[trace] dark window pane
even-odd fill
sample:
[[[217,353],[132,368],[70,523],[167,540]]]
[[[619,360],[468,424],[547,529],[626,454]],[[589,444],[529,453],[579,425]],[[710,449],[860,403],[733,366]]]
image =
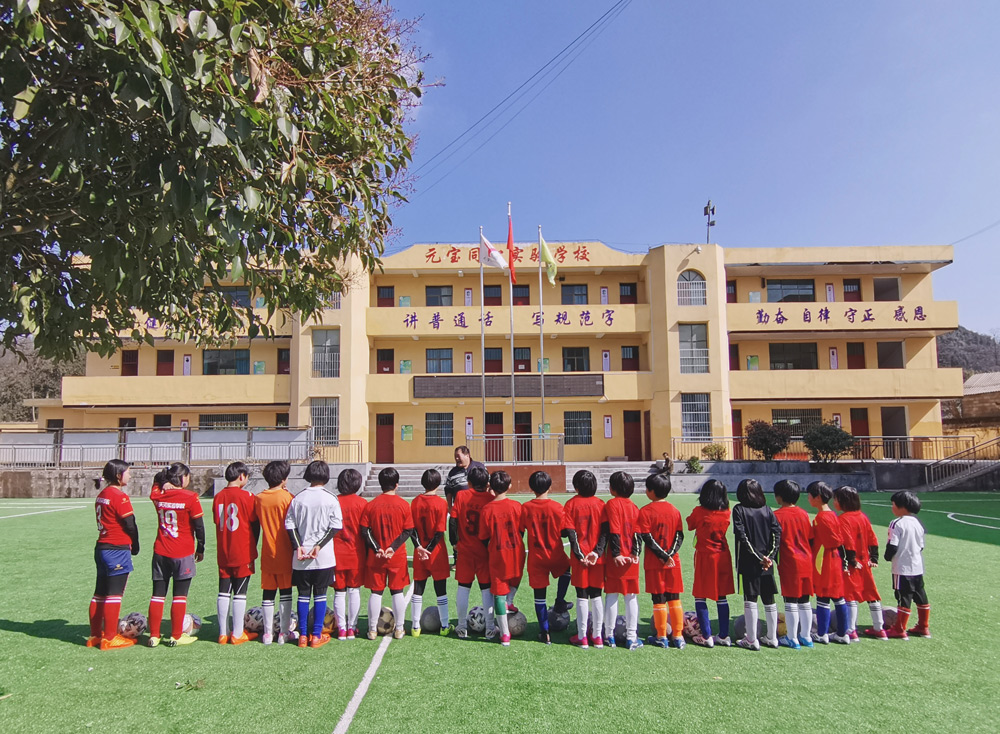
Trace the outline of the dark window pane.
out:
[[[767,287],[767,299],[768,303],[789,302],[815,302],[815,281],[810,279],[768,279],[766,283]]]
[[[818,352],[816,343],[781,343],[781,344],[769,344],[770,370],[787,370],[818,369]]]

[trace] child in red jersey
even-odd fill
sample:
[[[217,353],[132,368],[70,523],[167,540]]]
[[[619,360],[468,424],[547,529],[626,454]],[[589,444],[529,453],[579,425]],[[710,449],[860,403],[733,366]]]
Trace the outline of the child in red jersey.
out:
[[[116,458],[105,465],[102,476],[106,486],[99,493],[95,501],[95,511],[99,534],[94,553],[97,575],[95,587],[89,610],[90,636],[87,642],[87,647],[98,647],[102,650],[119,649],[134,645],[136,641],[118,634],[120,608],[128,577],[133,568],[131,557],[139,553],[139,537],[130,498],[123,489],[130,479],[129,464]],[[100,489],[101,479],[96,479],[95,486]]]
[[[618,614],[618,598],[621,593],[625,598],[626,637],[628,650],[637,650],[643,643],[637,638],[639,578],[639,559],[641,543],[636,530],[639,510],[631,499],[634,489],[634,480],[630,474],[620,471],[610,475],[609,487],[612,498],[606,503],[604,508],[608,546],[608,557],[605,563],[605,585],[606,593],[603,630],[604,644],[610,647],[616,647],[614,632]]]
[[[376,625],[380,613],[382,596],[387,584],[390,591],[392,608],[395,620],[394,638],[401,639],[404,635],[405,601],[403,591],[409,580],[405,543],[411,536],[414,526],[409,504],[396,494],[399,478],[398,472],[393,467],[386,467],[379,472],[378,480],[383,493],[366,505],[360,519],[360,533],[369,547],[365,568],[365,585],[371,592],[368,605],[368,639],[373,640],[377,638]]]
[[[686,520],[688,530],[695,532],[694,576],[694,587],[695,607],[701,633],[693,637],[693,643],[712,648],[716,642],[727,647],[731,645],[729,630],[729,606],[727,596],[735,592],[732,558],[726,536],[730,523],[729,501],[726,486],[717,480],[709,480],[700,488],[699,503]],[[719,624],[719,635],[713,638],[707,603],[708,599],[716,600]]]
[[[833,498],[835,509],[841,513],[839,520],[842,538],[851,571],[845,578],[845,596],[848,602],[849,616],[848,630],[852,641],[859,639],[856,627],[859,602],[867,602],[874,625],[865,631],[866,635],[879,639],[889,639],[883,627],[881,599],[873,577],[872,569],[878,565],[879,551],[878,542],[869,519],[861,510],[860,496],[856,488],[849,486],[842,486],[834,491]]]
[[[171,581],[173,581],[173,595],[171,607],[171,638],[166,644],[171,647],[195,642],[196,638],[182,632],[187,603],[187,594],[196,572],[196,564],[204,559],[205,533],[202,508],[197,493],[188,489],[190,481],[190,469],[182,463],[174,463],[166,470],[160,494],[152,500],[158,516],[158,532],[154,547],[152,566],[153,592],[150,602],[148,617],[150,648],[159,645],[165,597]]]
[[[533,591],[535,609],[539,627],[539,641],[551,644],[547,600],[547,592],[550,576],[558,579],[557,596],[553,609],[555,613],[565,612],[572,606],[564,600],[571,581],[570,562],[563,548],[561,534],[564,510],[561,504],[548,497],[552,482],[550,475],[543,471],[536,471],[529,478],[528,485],[536,497],[523,504],[520,519],[519,530],[527,535],[527,567],[529,583]]]
[[[336,566],[334,580],[334,608],[338,625],[338,641],[356,639],[357,625],[361,601],[360,589],[364,584],[364,562],[368,551],[359,532],[361,517],[367,504],[366,500],[358,495],[363,483],[362,475],[356,470],[348,468],[342,471],[337,478],[337,498],[341,506],[343,527],[333,540],[336,557]]]
[[[440,473],[434,469],[428,469],[422,474],[421,483],[425,492],[413,499],[410,506],[414,524],[413,590],[411,604],[411,632],[413,636],[420,636],[423,596],[428,576],[433,578],[440,623],[440,636],[447,636],[451,630],[447,590],[447,582],[450,576],[450,566],[447,547],[444,541],[444,534],[447,528],[448,504],[439,492],[442,481]]]
[[[572,583],[577,593],[577,634],[571,637],[570,643],[585,649],[592,645],[597,648],[603,648],[602,634],[604,610],[601,595],[604,584],[604,553],[607,536],[600,531],[605,520],[603,500],[596,497],[597,481],[593,473],[581,469],[573,476],[572,483],[577,494],[565,504],[562,535],[569,540],[572,557],[571,563]],[[593,632],[588,641],[588,621]]]
[[[216,527],[217,557],[220,578],[217,605],[219,632],[219,644],[242,644],[256,638],[256,633],[247,634],[244,630],[244,619],[246,608],[246,593],[251,576],[254,572],[260,528],[255,509],[254,495],[244,488],[249,478],[249,470],[243,462],[233,462],[224,470],[228,485],[214,496],[213,503],[213,519]],[[232,595],[232,633],[229,637],[226,632],[230,606],[230,595]]]
[[[849,569],[838,517],[828,506],[834,491],[825,482],[811,482],[807,488],[810,505],[817,510],[813,523],[813,539],[812,543],[814,572],[814,590],[817,597],[817,631],[813,640],[827,645],[830,640],[829,631],[831,599],[835,604],[837,630],[833,637],[834,641],[843,644],[850,644],[848,632],[849,614],[844,595],[844,578]]]
[[[491,591],[488,555],[479,537],[480,518],[483,510],[494,499],[489,487],[489,475],[485,468],[473,466],[468,469],[467,479],[471,491],[458,491],[450,510],[449,533],[455,557],[455,578],[458,583],[457,596],[457,618],[456,633],[461,640],[468,637],[467,616],[471,586],[474,580],[478,580],[482,596],[482,605],[486,613],[486,639],[495,637],[494,599]]]
[[[773,513],[782,529],[778,560],[778,571],[785,610],[786,634],[779,639],[779,645],[795,649],[802,647],[814,647],[811,635],[812,615],[810,597],[813,592],[813,574],[811,542],[813,533],[808,513],[797,505],[800,495],[800,487],[795,481],[781,480],[774,485],[773,491],[778,508]]]
[[[664,648],[672,645],[682,650],[685,646],[683,634],[683,611],[679,598],[683,590],[683,582],[680,559],[678,553],[683,541],[682,521],[679,511],[666,499],[671,489],[670,473],[662,472],[647,477],[645,481],[646,493],[650,503],[640,509],[637,522],[637,529],[645,546],[644,567],[646,589],[652,596],[655,635],[647,637],[647,643]],[[668,616],[672,634],[672,641],[667,638]]]
[[[491,589],[495,602],[495,617],[500,629],[500,641],[503,646],[509,646],[511,637],[507,617],[510,605],[521,579],[525,560],[524,541],[520,528],[521,504],[506,497],[511,483],[511,478],[506,472],[498,471],[491,475],[490,486],[495,498],[484,508],[480,521],[479,537],[487,547],[491,579]]]

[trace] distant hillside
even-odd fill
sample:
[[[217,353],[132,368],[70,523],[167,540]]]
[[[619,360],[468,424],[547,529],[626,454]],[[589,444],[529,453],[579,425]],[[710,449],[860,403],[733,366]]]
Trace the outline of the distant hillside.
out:
[[[966,377],[975,373],[1000,371],[1000,343],[990,335],[975,332],[960,326],[956,330],[946,335],[937,337],[938,362],[940,367],[961,367]]]

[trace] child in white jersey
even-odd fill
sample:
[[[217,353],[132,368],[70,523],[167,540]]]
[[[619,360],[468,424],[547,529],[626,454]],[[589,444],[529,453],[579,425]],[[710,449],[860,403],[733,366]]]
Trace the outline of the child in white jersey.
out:
[[[907,640],[910,634],[930,638],[929,623],[930,604],[924,587],[922,551],[924,547],[924,528],[915,515],[920,511],[921,502],[913,492],[900,491],[891,495],[892,511],[896,518],[890,523],[885,559],[892,562],[893,586],[898,606],[896,624],[887,632],[888,637]],[[918,622],[915,628],[907,629],[913,599],[917,602]]]

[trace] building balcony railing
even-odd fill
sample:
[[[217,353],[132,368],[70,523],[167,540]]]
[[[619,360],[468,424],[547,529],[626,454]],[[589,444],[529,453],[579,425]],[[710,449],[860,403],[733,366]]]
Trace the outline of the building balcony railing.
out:
[[[339,348],[337,350],[323,349],[314,349],[312,360],[312,377],[317,378],[333,378],[340,377],[340,353]]]
[[[953,435],[949,436],[856,436],[853,448],[841,458],[845,460],[900,461],[909,459],[937,461],[969,449],[975,445],[975,436]],[[719,457],[723,460],[748,461],[762,461],[764,456],[748,447],[745,437],[714,437],[692,438],[672,437],[671,442],[671,455],[677,463],[693,456],[703,460],[713,457]],[[777,461],[810,461],[810,452],[800,437],[793,439],[785,449],[773,458]]]
[[[698,348],[681,345],[680,350],[680,372],[683,374],[705,374],[709,373],[709,356],[710,350],[707,348]]]
[[[794,370],[729,371],[730,399],[734,401],[777,402],[792,400],[802,401],[815,400],[880,400],[919,399],[936,400],[962,397],[962,370],[957,368],[927,368],[929,369]]]
[[[900,331],[943,333],[958,328],[958,302],[950,301],[917,300],[894,302],[793,302],[771,303],[731,303],[726,306],[727,328],[730,333],[750,332],[757,333],[811,332]]]
[[[171,406],[288,405],[290,400],[290,375],[213,375],[207,376],[95,376],[65,377],[62,383],[62,403],[64,407],[110,407]]]

